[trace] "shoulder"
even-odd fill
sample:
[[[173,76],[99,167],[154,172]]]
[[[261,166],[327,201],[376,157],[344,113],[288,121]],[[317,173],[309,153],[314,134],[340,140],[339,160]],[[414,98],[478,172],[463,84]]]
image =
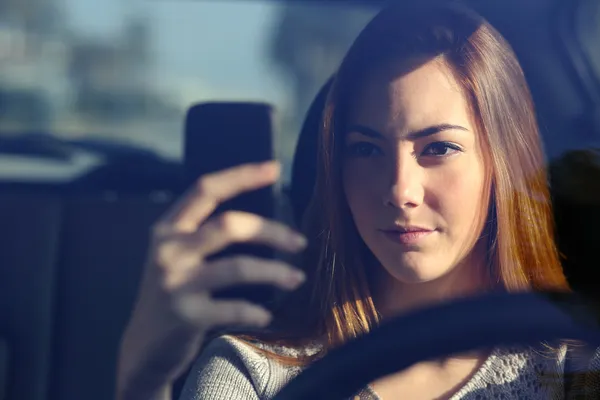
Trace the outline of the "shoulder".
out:
[[[547,398],[566,394],[567,398],[588,399],[600,399],[600,348],[594,348],[579,342],[567,341],[553,344],[531,347],[524,351],[514,351],[504,355],[504,365],[508,370],[519,371],[514,378],[529,387],[538,387],[538,392],[550,394]]]
[[[570,382],[568,391],[571,398],[595,399],[600,398],[600,348],[592,348],[584,346],[577,346],[570,349],[570,355],[565,372],[565,378],[567,382]]]
[[[301,367],[288,367],[267,356],[248,343],[233,336],[226,335],[217,338],[209,342],[196,361],[183,389],[181,400],[220,399],[270,399],[284,386],[301,371]],[[260,348],[282,354],[291,355],[294,350],[260,344],[255,345]]]
[[[512,346],[496,348],[491,351],[488,357],[467,383],[459,392],[456,397],[461,399],[490,398],[525,398],[532,399],[559,398],[564,389],[562,377],[564,366],[566,350],[565,346],[541,346]]]

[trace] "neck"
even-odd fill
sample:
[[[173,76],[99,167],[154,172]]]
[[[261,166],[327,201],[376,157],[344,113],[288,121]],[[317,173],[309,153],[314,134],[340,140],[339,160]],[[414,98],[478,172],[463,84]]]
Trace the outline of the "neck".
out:
[[[440,278],[427,282],[408,284],[400,282],[395,279],[391,279],[385,270],[375,283],[377,288],[374,292],[380,294],[374,301],[381,316],[385,319],[406,313],[417,309],[436,305],[450,300],[482,293],[490,289],[489,278],[485,270],[486,266],[485,251],[474,250],[471,254],[448,273]]]
[[[492,288],[489,275],[486,271],[486,265],[485,248],[481,252],[476,248],[471,255],[445,275],[433,281],[414,284],[405,284],[394,279],[390,279],[389,275],[379,277],[376,293],[383,294],[373,300],[383,320],[407,313],[414,310],[431,306],[455,299],[484,293]],[[484,349],[475,349],[471,351],[425,362],[425,367],[440,370],[452,369],[465,362],[469,365],[473,362],[482,363],[489,352]]]

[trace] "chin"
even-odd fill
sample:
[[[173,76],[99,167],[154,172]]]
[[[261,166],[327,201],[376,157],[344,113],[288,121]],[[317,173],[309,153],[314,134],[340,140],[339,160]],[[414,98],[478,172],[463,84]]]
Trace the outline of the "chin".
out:
[[[382,267],[392,278],[401,283],[406,284],[417,284],[431,282],[443,277],[450,272],[450,268],[439,268],[440,263],[411,260],[404,260],[391,263],[385,263]]]
[[[401,271],[396,270],[391,273],[388,271],[392,276],[392,278],[401,283],[409,285],[426,283],[434,281],[440,278],[446,274],[440,274],[432,273],[429,271],[425,271],[406,269],[404,269]]]

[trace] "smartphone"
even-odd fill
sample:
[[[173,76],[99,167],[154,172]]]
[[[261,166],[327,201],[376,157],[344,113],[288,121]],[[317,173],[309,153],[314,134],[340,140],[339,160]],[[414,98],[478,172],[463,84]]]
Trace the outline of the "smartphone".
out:
[[[195,105],[188,112],[186,120],[184,166],[186,173],[186,180],[189,185],[194,184],[201,175],[243,164],[261,162],[276,159],[275,133],[273,127],[273,110],[270,105],[262,103],[226,102],[214,102]],[[279,182],[274,185],[243,194],[223,204],[217,209],[216,213],[232,210],[239,210],[288,223],[292,220],[288,215],[288,202],[283,193],[281,183]],[[213,293],[214,298],[242,299],[258,304],[272,311],[276,309],[288,293],[271,285],[239,285]],[[231,246],[213,257],[229,257],[238,254],[244,254],[268,259],[279,258],[290,259],[270,247],[244,244]]]

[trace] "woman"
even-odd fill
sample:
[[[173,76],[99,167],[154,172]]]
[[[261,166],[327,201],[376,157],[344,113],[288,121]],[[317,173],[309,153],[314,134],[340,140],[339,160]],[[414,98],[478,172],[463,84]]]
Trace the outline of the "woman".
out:
[[[308,241],[303,274],[284,264],[244,258],[205,260],[232,242],[250,241],[299,252],[305,241],[281,225],[239,212],[208,218],[219,202],[251,189],[270,184],[278,178],[276,165],[244,166],[201,178],[199,186],[156,227],[155,243],[139,301],[121,346],[119,391],[122,399],[168,398],[169,384],[191,363],[206,332],[216,326],[238,324],[265,327],[273,316],[252,304],[210,299],[213,290],[242,282],[267,282],[292,290],[307,280],[276,316],[271,330],[252,334],[223,336],[211,342],[195,363],[181,398],[186,399],[269,399],[307,364],[339,345],[368,332],[386,318],[454,298],[488,291],[569,290],[552,236],[553,228],[541,147],[532,104],[522,71],[508,43],[485,21],[460,5],[418,2],[419,6],[387,9],[377,16],[358,37],[339,69],[324,112],[316,188],[305,218]],[[364,399],[419,399],[522,398],[562,398],[564,391],[563,379],[545,379],[540,375],[563,376],[568,345],[558,344],[552,347],[479,350],[438,360],[426,361],[371,384],[356,395]]]

